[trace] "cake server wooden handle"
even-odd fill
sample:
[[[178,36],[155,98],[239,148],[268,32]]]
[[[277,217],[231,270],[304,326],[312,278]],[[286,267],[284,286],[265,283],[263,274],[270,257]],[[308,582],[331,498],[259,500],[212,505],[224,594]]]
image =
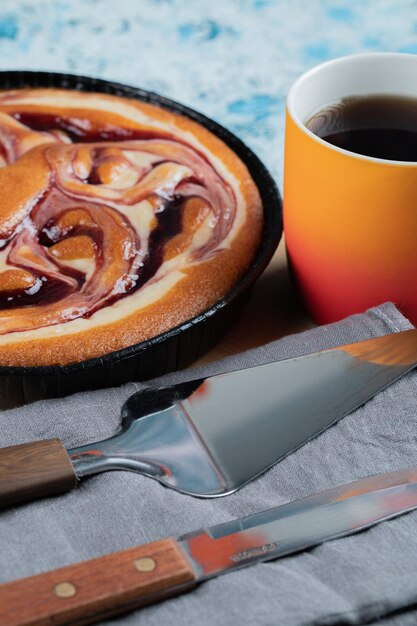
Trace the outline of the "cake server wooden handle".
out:
[[[9,506],[45,496],[66,492],[75,487],[77,480],[73,466],[66,450],[58,439],[51,439],[8,447],[0,449],[0,508],[4,508]]]
[[[81,624],[85,625],[97,622],[183,592],[194,587],[196,583],[195,573],[175,539],[166,539],[105,556],[6,584],[0,585],[0,625],[5,626],[65,626]]]

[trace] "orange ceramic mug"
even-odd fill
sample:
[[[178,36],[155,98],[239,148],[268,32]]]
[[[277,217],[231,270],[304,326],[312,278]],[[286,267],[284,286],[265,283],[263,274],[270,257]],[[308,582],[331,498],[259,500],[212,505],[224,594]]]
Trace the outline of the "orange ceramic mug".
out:
[[[417,98],[417,56],[397,53],[376,53],[350,56],[333,60],[314,68],[299,78],[291,88],[287,101],[284,188],[284,222],[287,250],[291,268],[304,304],[314,320],[319,323],[331,322],[389,300],[397,304],[404,314],[417,324],[417,162],[391,161],[356,154],[330,144],[315,135],[303,125],[318,109],[347,96],[378,94],[405,95]]]

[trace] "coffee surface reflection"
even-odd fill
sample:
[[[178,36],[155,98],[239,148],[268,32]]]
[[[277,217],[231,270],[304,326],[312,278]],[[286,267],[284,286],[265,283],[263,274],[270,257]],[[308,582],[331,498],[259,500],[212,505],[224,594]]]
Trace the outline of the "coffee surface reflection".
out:
[[[417,98],[383,94],[379,95],[359,96],[348,97],[322,108],[318,111],[305,122],[305,126],[320,138],[340,148],[362,155],[390,160],[403,161],[417,161]]]

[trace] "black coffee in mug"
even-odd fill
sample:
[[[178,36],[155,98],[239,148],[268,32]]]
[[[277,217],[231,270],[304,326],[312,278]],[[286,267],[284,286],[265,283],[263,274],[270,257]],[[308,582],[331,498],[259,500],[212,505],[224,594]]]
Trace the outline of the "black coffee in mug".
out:
[[[389,95],[370,95],[344,98],[338,102],[327,106],[321,109],[308,119],[305,126],[319,137],[336,146],[355,153],[378,158],[401,161],[417,161],[417,98]]]

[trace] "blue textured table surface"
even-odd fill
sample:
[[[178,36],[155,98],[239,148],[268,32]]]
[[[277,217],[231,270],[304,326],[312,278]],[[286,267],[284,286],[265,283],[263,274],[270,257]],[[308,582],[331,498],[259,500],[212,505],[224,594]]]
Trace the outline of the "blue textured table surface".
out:
[[[281,182],[285,96],[292,81],[306,69],[329,58],[356,52],[381,50],[417,52],[417,3],[413,0],[309,0],[116,0],[88,0],[54,1],[2,0],[0,7],[0,69],[43,69],[93,75],[128,83],[158,92],[189,105],[216,119],[236,133],[256,151],[277,179]]]

